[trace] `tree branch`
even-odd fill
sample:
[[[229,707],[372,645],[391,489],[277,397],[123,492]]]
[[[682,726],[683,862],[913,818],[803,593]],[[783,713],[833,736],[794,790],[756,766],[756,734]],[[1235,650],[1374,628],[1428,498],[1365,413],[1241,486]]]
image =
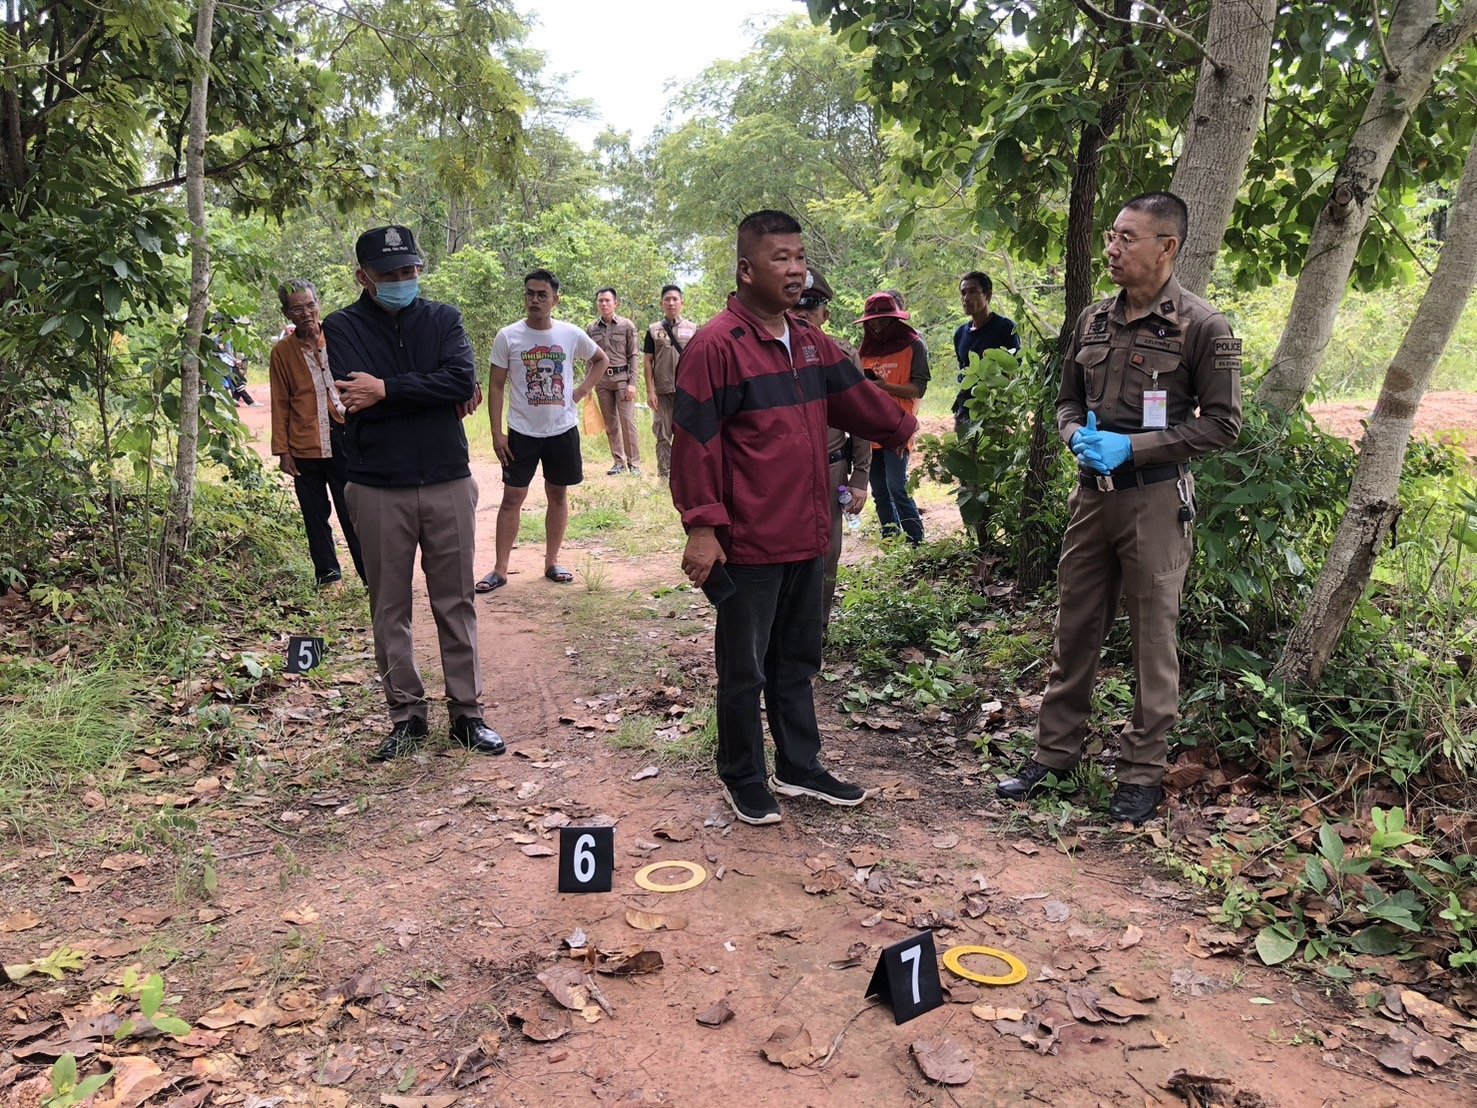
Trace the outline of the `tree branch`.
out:
[[[275,142],[262,144],[249,149],[240,156],[229,162],[205,169],[204,176],[208,179],[213,179],[236,170],[257,156],[274,151],[299,146],[311,140],[312,135],[306,132],[289,142]],[[186,175],[177,175],[169,178],[153,181],[130,188],[126,194],[132,196],[143,195],[166,190],[185,183]]]
[[[1172,36],[1188,43],[1205,58],[1218,75],[1224,75],[1227,67],[1216,59],[1204,45],[1187,32],[1178,27],[1163,11],[1142,0],[1138,0],[1138,6],[1154,14],[1160,22],[1158,25],[1169,32]],[[1090,0],[1073,0],[1074,4],[1086,13],[1101,17],[1100,21],[1109,21],[1148,27],[1157,26],[1132,18],[1124,18],[1108,12],[1099,7]]]

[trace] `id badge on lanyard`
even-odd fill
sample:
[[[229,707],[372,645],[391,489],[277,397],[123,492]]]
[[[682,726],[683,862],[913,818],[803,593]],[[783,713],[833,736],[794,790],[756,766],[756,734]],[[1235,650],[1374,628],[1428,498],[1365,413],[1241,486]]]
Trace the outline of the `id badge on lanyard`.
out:
[[[1142,428],[1146,430],[1167,429],[1167,391],[1158,387],[1159,373],[1152,373],[1150,388],[1143,392],[1143,413]]]

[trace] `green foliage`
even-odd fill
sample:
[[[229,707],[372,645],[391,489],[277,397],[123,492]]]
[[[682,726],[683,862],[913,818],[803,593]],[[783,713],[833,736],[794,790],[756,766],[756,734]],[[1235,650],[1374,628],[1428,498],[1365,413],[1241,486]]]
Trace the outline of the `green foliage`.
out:
[[[840,651],[860,652],[882,663],[878,668],[891,668],[896,664],[887,657],[901,648],[928,643],[935,632],[948,632],[984,605],[959,572],[941,578],[940,570],[947,565],[959,571],[972,560],[963,542],[950,541],[918,547],[897,544],[865,569],[841,569],[844,596],[829,626],[828,641]]]
[[[916,473],[946,485],[957,485],[961,519],[974,536],[981,553],[1013,558],[1026,509],[1024,495],[1033,424],[1049,382],[1035,373],[1023,372],[1019,361],[1005,350],[995,349],[973,356],[963,384],[970,394],[967,406],[970,420],[962,435],[924,436],[917,450],[922,463]],[[1076,471],[1066,451],[1057,452],[1056,479],[1047,500],[1047,518],[1032,521],[1037,530],[1056,537],[1061,532],[1068,485]]]
[[[165,984],[162,975],[157,973],[144,976],[137,967],[129,966],[124,972],[120,987],[112,995],[112,999],[132,998],[137,1004],[139,1016],[144,1023],[161,1033],[173,1036],[188,1036],[192,1029],[190,1024],[177,1016],[172,1007],[166,1007]],[[139,1029],[139,1019],[126,1018],[114,1033],[115,1042],[133,1036]]]
[[[1290,850],[1282,859],[1281,873],[1296,876],[1279,878],[1276,907],[1243,877],[1230,884],[1219,917],[1228,924],[1261,923],[1254,945],[1259,957],[1268,966],[1288,962],[1300,949],[1306,962],[1334,959],[1322,972],[1343,978],[1351,972],[1339,963],[1352,955],[1408,954],[1421,934],[1433,935],[1447,951],[1454,970],[1474,964],[1477,916],[1465,909],[1461,900],[1477,887],[1477,859],[1464,854],[1447,861],[1435,856],[1420,834],[1405,829],[1405,809],[1372,807],[1368,822],[1319,825],[1311,851]]]
[[[143,699],[141,683],[135,674],[108,669],[55,668],[49,665],[25,666],[16,662],[0,663],[0,687],[6,690],[0,709],[0,790],[42,788],[53,792],[100,771],[130,745]]]
[[[51,1095],[43,1101],[43,1108],[67,1108],[84,1103],[101,1090],[113,1076],[112,1071],[87,1078],[79,1083],[77,1060],[75,1055],[68,1053],[61,1056],[53,1065],[50,1073]]]

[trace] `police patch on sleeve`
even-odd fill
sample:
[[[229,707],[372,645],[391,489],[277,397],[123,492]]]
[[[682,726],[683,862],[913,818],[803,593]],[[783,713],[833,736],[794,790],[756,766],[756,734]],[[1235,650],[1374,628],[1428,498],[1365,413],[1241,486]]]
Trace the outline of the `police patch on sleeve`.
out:
[[[1225,337],[1213,339],[1213,368],[1217,370],[1240,371],[1242,367],[1242,339],[1233,337]]]

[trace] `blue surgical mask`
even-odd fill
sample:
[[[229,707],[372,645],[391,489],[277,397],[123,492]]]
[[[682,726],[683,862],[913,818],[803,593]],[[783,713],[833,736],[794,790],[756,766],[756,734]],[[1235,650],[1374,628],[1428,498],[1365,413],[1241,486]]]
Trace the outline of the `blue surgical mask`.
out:
[[[406,281],[377,283],[372,297],[380,306],[390,311],[399,311],[413,302],[418,297],[418,278],[412,278]]]

